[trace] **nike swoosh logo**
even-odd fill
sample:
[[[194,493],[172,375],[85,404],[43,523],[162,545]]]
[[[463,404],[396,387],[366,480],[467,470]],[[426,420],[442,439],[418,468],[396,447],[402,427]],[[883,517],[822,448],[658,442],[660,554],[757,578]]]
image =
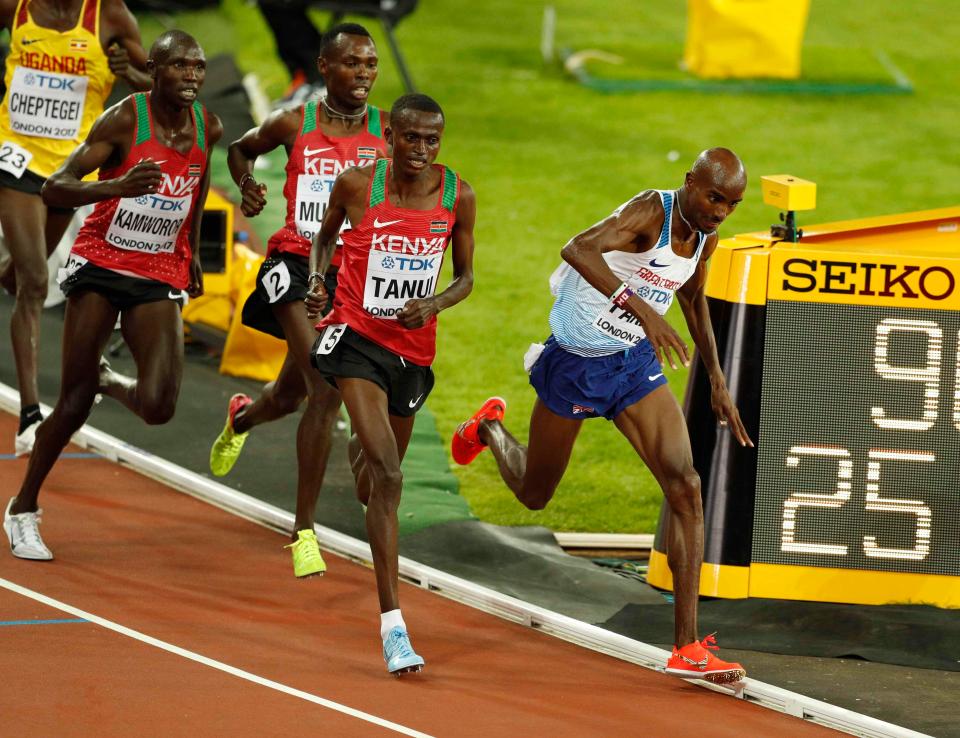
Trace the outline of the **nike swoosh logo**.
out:
[[[409,402],[409,406],[411,409],[414,408],[423,396],[422,394],[415,399]]]
[[[305,157],[313,156],[320,153],[328,151],[333,149],[335,147],[329,147],[316,149],[312,149],[305,147],[303,151]]]
[[[381,228],[389,226],[398,223],[402,222],[402,219],[381,222],[379,219],[375,218],[374,225],[375,228]]]
[[[686,657],[682,655],[679,655],[680,659],[691,665],[699,667],[701,669],[705,669],[708,664],[708,658],[706,657],[699,661],[695,661]]]
[[[648,376],[648,381],[653,381],[663,376],[662,372],[655,375]]]
[[[654,258],[650,263],[651,268],[652,267],[659,268],[663,268],[671,265],[669,264],[658,264]]]
[[[42,39],[34,39],[30,40],[26,39],[22,39],[20,44],[24,46],[29,45],[35,43],[41,40]]]
[[[175,301],[182,299],[183,295],[183,291],[175,291],[171,290],[168,294],[168,298]]]

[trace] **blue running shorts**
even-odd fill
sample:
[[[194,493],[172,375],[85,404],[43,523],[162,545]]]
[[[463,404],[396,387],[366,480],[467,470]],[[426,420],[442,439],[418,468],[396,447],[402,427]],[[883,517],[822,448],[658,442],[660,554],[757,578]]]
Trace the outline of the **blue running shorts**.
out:
[[[602,417],[612,420],[628,407],[636,403],[655,389],[667,383],[660,364],[649,341],[645,339],[630,349],[612,354],[596,357],[585,357],[574,354],[562,348],[551,334],[544,349],[530,371],[530,382],[542,402],[557,416],[574,419]]]

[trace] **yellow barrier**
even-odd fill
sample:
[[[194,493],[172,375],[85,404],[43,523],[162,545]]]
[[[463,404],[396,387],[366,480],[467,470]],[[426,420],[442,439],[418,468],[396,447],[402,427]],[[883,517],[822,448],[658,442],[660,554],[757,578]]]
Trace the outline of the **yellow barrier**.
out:
[[[809,0],[688,0],[687,36],[684,57],[685,66],[692,73],[705,79],[733,79],[758,78],[798,79],[801,71],[801,48],[809,10]]]

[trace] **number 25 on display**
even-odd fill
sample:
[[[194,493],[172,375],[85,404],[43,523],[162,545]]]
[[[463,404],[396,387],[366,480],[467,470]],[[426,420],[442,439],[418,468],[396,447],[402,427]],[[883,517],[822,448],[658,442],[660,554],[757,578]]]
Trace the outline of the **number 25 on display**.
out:
[[[924,386],[922,410],[919,418],[890,418],[882,407],[872,407],[870,412],[873,423],[880,429],[926,431],[934,425],[938,417],[943,339],[943,331],[937,323],[931,321],[892,319],[883,319],[876,327],[874,351],[874,369],[883,379],[918,382]],[[880,546],[874,535],[864,535],[862,541],[864,555],[872,558],[921,561],[929,554],[932,522],[932,510],[920,500],[880,497],[881,466],[883,462],[935,463],[937,457],[931,452],[908,450],[869,449],[865,493],[865,511],[915,515],[914,548],[893,548]],[[787,552],[842,556],[848,555],[848,545],[802,542],[796,538],[797,519],[800,508],[838,509],[850,499],[854,466],[849,450],[841,446],[827,445],[796,445],[789,449],[786,460],[787,468],[799,467],[804,456],[833,460],[837,465],[837,486],[834,494],[794,492],[784,501],[782,523],[781,550]],[[890,335],[896,332],[920,334],[926,338],[925,366],[893,366],[888,361]],[[960,431],[960,352],[958,352],[952,412],[953,425]]]

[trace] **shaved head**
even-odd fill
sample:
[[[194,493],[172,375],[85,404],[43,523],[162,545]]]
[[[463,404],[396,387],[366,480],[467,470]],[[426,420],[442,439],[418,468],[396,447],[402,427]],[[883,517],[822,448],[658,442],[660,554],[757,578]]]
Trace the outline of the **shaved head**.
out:
[[[747,181],[746,169],[738,156],[727,148],[718,147],[705,150],[699,155],[685,176],[684,185],[680,190],[681,212],[687,222],[702,233],[713,233],[742,200]]]
[[[165,32],[158,37],[151,47],[150,52],[150,59],[157,63],[162,63],[168,59],[173,52],[195,48],[200,49],[201,47],[194,37],[188,33],[180,30],[174,29]]]
[[[690,170],[690,174],[699,181],[719,186],[741,185],[746,186],[746,172],[743,163],[735,153],[726,148],[717,147],[708,149],[700,153]]]

